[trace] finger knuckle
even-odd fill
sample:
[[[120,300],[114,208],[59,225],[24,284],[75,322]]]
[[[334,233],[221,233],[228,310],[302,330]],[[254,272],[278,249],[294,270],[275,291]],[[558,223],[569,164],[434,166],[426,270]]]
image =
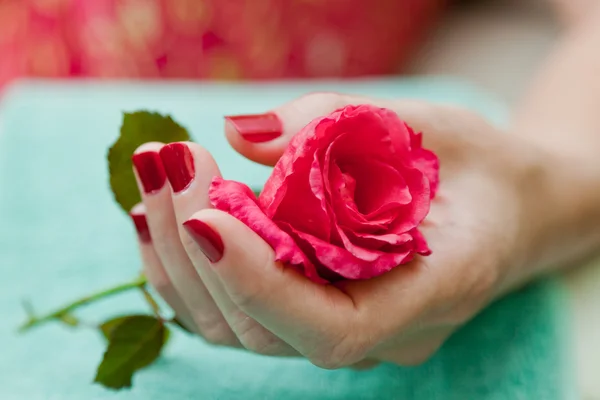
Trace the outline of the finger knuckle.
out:
[[[275,356],[284,354],[282,347],[283,347],[281,341],[272,334],[264,332],[260,333],[256,332],[255,334],[247,334],[239,337],[239,340],[246,349],[254,353],[266,356]]]
[[[164,294],[169,292],[173,290],[173,285],[169,277],[165,274],[150,274],[146,273],[147,278],[150,284],[160,295],[164,297]]]
[[[255,353],[268,356],[280,355],[282,352],[282,341],[264,327],[242,312],[240,311],[238,315],[233,317],[232,328],[238,338],[240,343],[248,350]]]
[[[233,291],[230,293],[230,297],[233,302],[242,310],[249,310],[253,309],[262,297],[262,290],[259,288],[250,288],[248,284],[243,290]]]
[[[326,342],[330,343],[325,346],[318,346],[313,353],[308,356],[309,361],[316,366],[325,369],[331,370],[343,368],[350,366],[365,358],[367,346],[354,335],[345,335]]]
[[[246,313],[250,310],[255,309],[263,304],[267,304],[278,289],[279,288],[270,288],[265,287],[261,280],[258,279],[250,284],[241,285],[234,287],[230,287],[229,296],[232,301],[237,305],[239,309]],[[261,261],[266,265],[258,270],[266,270],[273,269],[274,260],[272,255]]]
[[[231,347],[235,347],[237,343],[237,339],[228,325],[224,322],[218,322],[210,324],[208,323],[197,321],[198,327],[199,327],[200,335],[209,343],[214,345]]]
[[[310,357],[309,360],[312,364],[320,368],[328,370],[334,370],[344,368],[353,364],[352,362],[348,361],[348,357],[342,356],[340,354],[332,352],[327,353],[323,353],[315,356]]]

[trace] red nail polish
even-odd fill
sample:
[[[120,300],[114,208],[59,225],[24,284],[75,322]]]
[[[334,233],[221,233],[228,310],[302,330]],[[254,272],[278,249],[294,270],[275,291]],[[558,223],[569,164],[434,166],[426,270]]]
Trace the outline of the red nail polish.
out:
[[[226,121],[230,122],[243,138],[249,142],[258,143],[266,142],[274,139],[282,135],[283,128],[279,117],[273,113],[268,113],[264,114],[231,116],[225,116]]]
[[[137,172],[145,193],[152,193],[161,189],[164,185],[166,181],[166,175],[160,158],[158,152],[149,151],[147,152],[137,153],[132,156],[132,160]]]
[[[146,243],[151,243],[151,238],[149,228],[147,222],[146,216],[143,214],[139,214],[129,213],[133,221],[141,242]]]
[[[185,228],[190,235],[199,246],[211,263],[216,263],[222,258],[224,250],[224,245],[220,236],[215,230],[205,223],[199,220],[194,219],[190,219],[183,224]]]
[[[184,143],[172,143],[163,147],[160,151],[160,157],[173,191],[176,193],[183,191],[191,184],[195,176],[195,168],[193,156],[188,146]]]

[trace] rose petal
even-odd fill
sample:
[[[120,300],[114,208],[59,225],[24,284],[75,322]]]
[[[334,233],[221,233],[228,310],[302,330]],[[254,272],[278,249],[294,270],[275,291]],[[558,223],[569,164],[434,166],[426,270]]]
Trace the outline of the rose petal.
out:
[[[411,136],[411,155],[414,166],[423,172],[428,179],[430,184],[430,196],[433,200],[437,192],[439,185],[439,172],[440,166],[438,157],[434,153],[429,150],[422,148],[422,133],[415,133],[413,129],[405,123],[404,124]]]
[[[393,220],[396,215],[392,212],[384,213],[382,209],[376,216],[371,214],[370,219],[360,213],[354,199],[356,188],[356,181],[350,175],[342,173],[339,167],[332,159],[332,152],[338,142],[343,141],[347,134],[340,134],[326,149],[323,163],[323,177],[325,177],[325,192],[329,198],[337,223],[352,229],[369,232],[385,229]]]
[[[413,151],[413,165],[417,168],[422,171],[429,181],[430,191],[430,198],[434,198],[437,192],[439,185],[439,170],[440,166],[438,157],[431,151],[422,148],[417,150]]]
[[[374,254],[368,260],[360,259],[344,248],[336,246],[321,240],[309,234],[298,231],[290,227],[292,236],[300,238],[310,245],[314,251],[314,256],[319,264],[326,268],[347,279],[368,279],[382,274],[401,264],[405,263],[413,258],[412,253],[412,246],[407,246],[406,250],[402,252],[390,253],[385,253],[377,251],[372,251],[364,250]]]
[[[335,129],[342,133],[331,144],[330,158],[338,161],[345,160],[349,162],[353,160],[372,158],[389,161],[397,157],[390,131],[379,114],[372,111],[373,106],[360,106],[351,115],[344,119],[340,118],[331,129]],[[405,150],[408,154],[408,138],[407,136]],[[381,109],[373,108],[378,111]]]
[[[252,190],[247,186],[239,182],[224,180],[218,176],[212,180],[209,192],[209,197],[214,207],[235,217],[255,232],[272,247],[275,252],[276,260],[289,264],[301,270],[303,274],[313,281],[320,283],[326,282],[317,274],[315,267],[303,251],[297,245],[292,238],[271,220],[265,214],[260,208]]]
[[[404,122],[404,126],[408,132],[410,137],[410,146],[411,150],[419,149],[422,148],[422,133],[420,132],[415,132],[409,125]]]
[[[259,202],[262,208],[268,216],[272,218],[280,204],[286,194],[289,182],[288,181],[291,175],[305,174],[307,175],[313,160],[313,156],[319,147],[318,143],[322,139],[329,139],[328,137],[322,138],[328,131],[328,127],[334,124],[334,120],[331,118],[315,119],[292,138],[285,151],[276,164],[259,197]]]
[[[385,246],[396,246],[403,245],[413,240],[412,231],[409,233],[398,234],[392,233],[380,234],[382,235],[355,232],[344,230],[344,232],[351,242],[356,245],[366,248],[378,250]]]
[[[424,237],[421,232],[417,229],[410,230],[410,234],[413,238],[414,251],[420,255],[427,256],[431,254],[431,251]]]
[[[340,165],[338,164],[344,175],[349,174],[356,183],[356,189],[354,193],[354,200],[359,211],[369,219],[373,218],[381,213],[400,206],[408,204],[413,200],[408,186],[404,179],[397,169],[390,165],[379,160],[367,158],[359,161]]]
[[[258,201],[268,218],[290,222],[297,228],[315,235],[325,240],[329,240],[331,219],[323,201],[315,196],[313,189],[323,191],[322,184],[320,188],[317,180],[311,183],[308,177],[313,166],[314,156],[319,145],[318,140],[332,140],[322,135],[329,135],[326,128],[333,122],[326,119],[319,123],[314,122],[308,127],[315,130],[313,136],[306,136],[306,140],[302,143],[290,144],[276,165],[271,176],[267,181]]]
[[[429,182],[423,173],[417,169],[407,169],[401,172],[409,187],[413,198],[411,203],[399,208],[396,218],[392,223],[389,229],[389,233],[402,233],[407,232],[416,227],[422,222],[429,212],[431,199],[430,195]]]
[[[364,232],[373,232],[387,228],[394,219],[396,215],[392,213],[384,214],[379,215],[377,219],[368,220],[367,217],[360,212],[353,200],[348,198],[346,194],[344,197],[341,193],[347,193],[348,189],[344,187],[346,182],[342,172],[336,164],[332,164],[329,170],[330,177],[329,181],[332,186],[331,190],[332,206],[335,211],[335,215],[337,223],[349,229]]]
[[[285,182],[288,185],[286,193],[272,217],[273,220],[280,220],[288,222],[292,224],[297,228],[310,233],[325,240],[329,240],[331,220],[330,215],[324,203],[313,194],[311,181],[306,176],[298,175],[293,175]]]
[[[317,152],[314,156],[309,175],[309,185],[314,196],[320,202],[320,208],[324,213],[328,217],[326,221],[321,220],[317,221],[309,219],[305,222],[316,226],[306,232],[315,232],[314,235],[325,240],[330,240],[331,225],[333,224],[333,212],[330,207],[328,201],[328,197],[326,194],[325,182],[323,174],[323,170]]]
[[[388,129],[394,152],[399,159],[407,159],[409,150],[413,139],[412,135],[413,131],[406,123],[402,121],[396,113],[388,109],[380,109],[379,113],[385,126]]]
[[[305,238],[296,234],[297,231],[288,224],[284,222],[279,221],[278,226],[284,231],[290,235],[298,246],[310,260],[315,267],[318,275],[323,279],[329,282],[339,281],[344,278],[339,275],[321,264],[316,256],[315,250],[312,246],[309,241],[305,240]]]

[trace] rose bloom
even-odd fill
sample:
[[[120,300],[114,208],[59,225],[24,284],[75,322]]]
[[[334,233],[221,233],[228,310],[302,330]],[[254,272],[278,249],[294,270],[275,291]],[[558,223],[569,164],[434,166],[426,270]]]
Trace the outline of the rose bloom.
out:
[[[357,280],[375,277],[412,260],[416,254],[425,256],[432,253],[418,227],[428,213],[439,182],[439,161],[434,153],[421,147],[421,134],[416,133],[392,111],[367,105],[345,107],[325,117],[316,119],[295,135],[274,169],[258,199],[249,187],[241,183],[215,178],[212,183],[209,194],[213,205],[237,218],[258,234],[274,249],[277,260],[293,267],[315,282],[323,283],[346,279]]]

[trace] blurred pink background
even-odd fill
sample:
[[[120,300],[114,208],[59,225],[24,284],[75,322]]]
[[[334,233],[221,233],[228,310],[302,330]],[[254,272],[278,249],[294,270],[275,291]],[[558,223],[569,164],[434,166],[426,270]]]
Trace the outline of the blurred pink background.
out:
[[[66,77],[247,79],[377,75],[397,72],[405,65],[414,48],[424,37],[442,8],[443,0],[84,0],[0,0],[0,88],[14,78],[23,76]]]

